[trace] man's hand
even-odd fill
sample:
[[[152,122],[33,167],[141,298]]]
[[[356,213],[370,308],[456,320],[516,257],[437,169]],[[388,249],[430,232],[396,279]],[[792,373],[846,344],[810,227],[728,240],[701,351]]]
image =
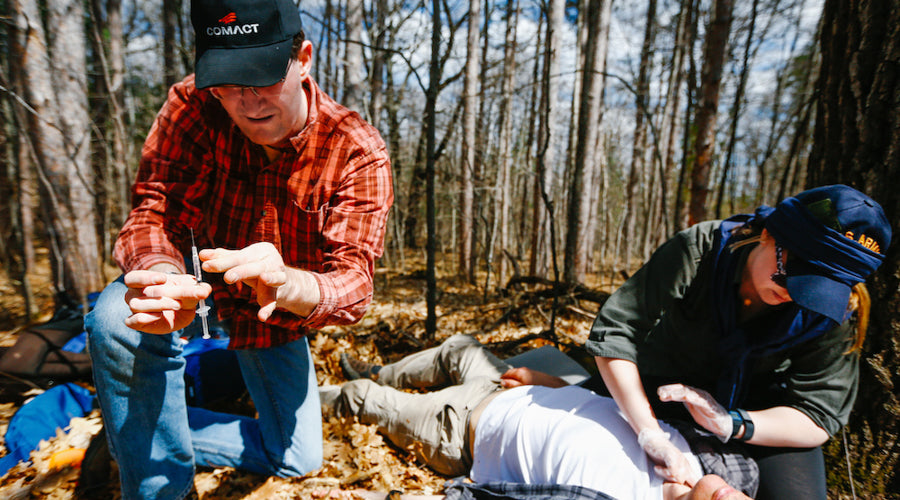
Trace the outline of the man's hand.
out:
[[[149,270],[135,270],[124,275],[124,283],[129,289],[125,295],[125,300],[133,313],[125,321],[126,326],[149,334],[167,334],[184,328],[193,321],[198,302],[211,294],[211,285],[204,283],[197,283],[194,276],[186,274],[171,274]]]
[[[731,417],[726,409],[719,404],[708,392],[692,387],[679,384],[671,384],[658,387],[657,391],[661,401],[668,402],[682,402],[698,424],[719,437],[720,441],[727,442],[732,435],[733,425]]]
[[[501,385],[505,388],[511,388],[526,385],[538,385],[557,388],[569,385],[566,381],[558,377],[539,371],[524,367],[512,368],[501,375]]]
[[[658,475],[670,482],[683,483],[692,488],[700,477],[693,470],[687,458],[669,439],[669,434],[659,429],[643,429],[638,436],[638,443],[644,451],[656,464],[654,469]]]
[[[258,314],[259,321],[266,322],[278,306],[302,316],[307,316],[319,302],[319,290],[314,278],[309,273],[286,266],[280,253],[271,243],[263,242],[253,244],[241,250],[205,249],[199,252],[199,257],[203,262],[202,269],[207,272],[224,273],[224,282],[231,284],[240,282],[249,286],[256,292],[256,299],[260,307]]]

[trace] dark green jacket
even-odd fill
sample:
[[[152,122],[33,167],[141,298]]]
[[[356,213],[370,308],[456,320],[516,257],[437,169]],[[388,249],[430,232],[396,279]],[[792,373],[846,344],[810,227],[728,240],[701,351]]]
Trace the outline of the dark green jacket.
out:
[[[643,379],[664,383],[677,382],[694,386],[715,394],[717,380],[722,369],[718,347],[719,337],[712,302],[711,255],[719,220],[699,224],[679,233],[660,247],[646,264],[621,286],[602,307],[592,327],[586,349],[595,356],[625,359],[636,362]],[[748,398],[744,406],[752,410],[780,406],[793,407],[807,415],[831,436],[846,423],[857,393],[858,374],[858,354],[844,354],[851,345],[855,326],[848,320],[818,338],[758,360],[752,366]],[[741,325],[749,336],[760,329],[765,322],[759,320]],[[797,308],[795,304],[785,304],[777,308]],[[750,246],[738,251],[749,252]]]

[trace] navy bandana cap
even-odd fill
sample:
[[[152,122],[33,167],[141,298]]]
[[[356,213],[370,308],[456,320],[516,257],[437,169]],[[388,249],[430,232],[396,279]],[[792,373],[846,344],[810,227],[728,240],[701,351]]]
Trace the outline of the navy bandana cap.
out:
[[[826,226],[813,216],[797,198],[792,197],[784,200],[769,215],[766,220],[766,228],[779,243],[805,261],[820,270],[822,275],[850,286],[866,280],[869,275],[877,269],[884,260],[884,256],[865,247],[835,230]]]

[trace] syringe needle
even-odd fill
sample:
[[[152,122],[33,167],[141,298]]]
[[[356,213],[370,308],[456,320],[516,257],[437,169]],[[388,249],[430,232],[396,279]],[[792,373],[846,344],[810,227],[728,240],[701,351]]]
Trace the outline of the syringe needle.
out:
[[[205,300],[201,299],[198,304],[198,307],[196,313],[200,316],[202,324],[202,336],[205,340],[211,338],[209,333],[207,317],[210,308],[205,304]],[[202,280],[202,275],[198,253],[194,238],[193,230],[190,227],[190,231],[192,242],[191,253],[195,276],[198,285]]]

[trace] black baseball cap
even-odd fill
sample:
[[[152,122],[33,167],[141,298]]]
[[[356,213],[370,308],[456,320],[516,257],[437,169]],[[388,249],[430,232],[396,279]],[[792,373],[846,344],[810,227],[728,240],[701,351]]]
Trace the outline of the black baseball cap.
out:
[[[285,76],[292,50],[292,42],[295,35],[301,32],[302,28],[298,7],[290,0],[191,0],[191,17],[196,37],[195,72],[195,84],[198,89],[219,85],[235,85],[261,87],[275,84]]]

